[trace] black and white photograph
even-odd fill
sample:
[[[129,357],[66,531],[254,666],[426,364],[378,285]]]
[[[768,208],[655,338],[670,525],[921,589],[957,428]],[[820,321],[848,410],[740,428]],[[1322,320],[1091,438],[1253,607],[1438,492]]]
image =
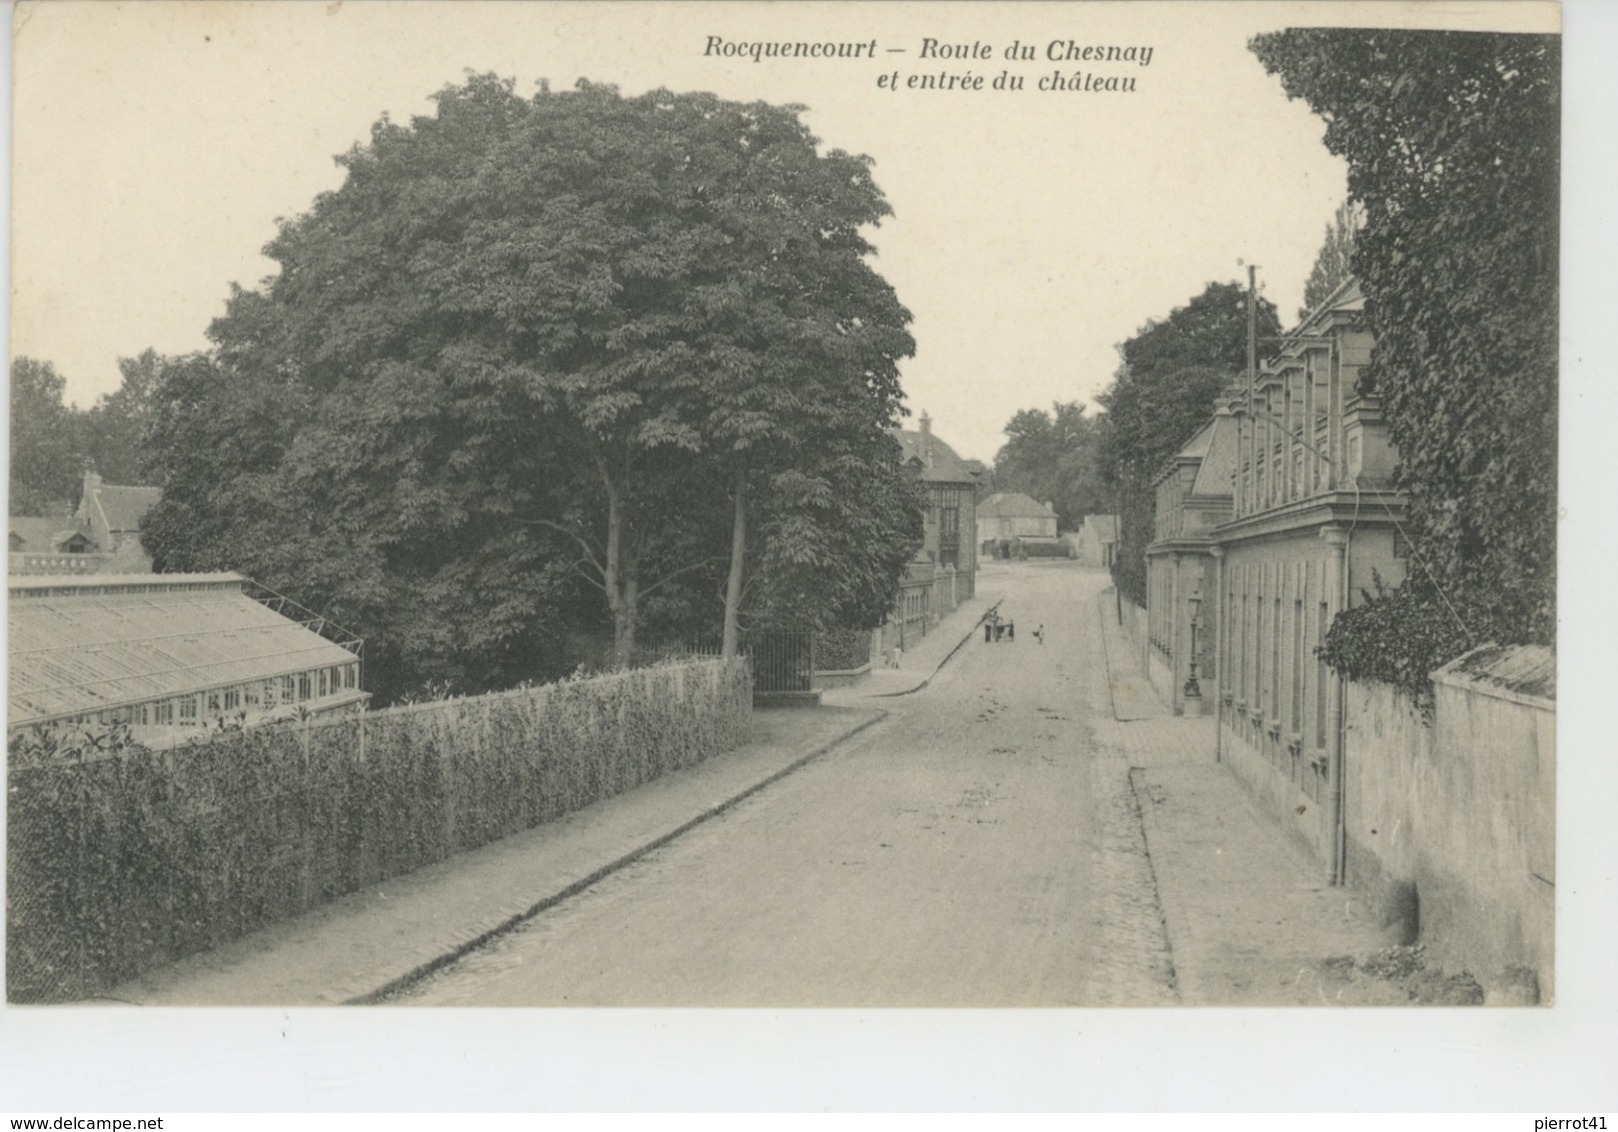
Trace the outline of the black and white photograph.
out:
[[[1558,3],[22,2],[13,9],[4,1015],[65,1050],[75,1031],[144,1032],[198,1055],[227,1026],[569,1044],[612,1026],[827,1025],[835,1048],[851,1018],[925,1041],[977,1019],[1007,1050],[1040,1050],[1001,1070],[1007,1088],[1083,1050],[1200,1040],[1214,1060],[1235,1017],[1281,1028],[1278,1076],[1316,1059],[1327,1078],[1338,1026],[1456,1036],[1528,1033],[1591,1004],[1560,978],[1613,878],[1570,838],[1564,797],[1612,787],[1558,725],[1558,639],[1569,605],[1563,11]],[[970,1107],[981,1059],[905,1107]],[[826,1105],[699,1089],[693,1107]],[[1367,1101],[1340,1073],[1314,1097],[1329,1109]],[[1469,1053],[1493,1065],[1529,1056],[1506,1039]],[[307,1078],[287,1103],[341,1107]],[[1075,1092],[1023,1094],[1030,1107],[1073,1107]],[[1527,1108],[1503,1079],[1479,1103]]]

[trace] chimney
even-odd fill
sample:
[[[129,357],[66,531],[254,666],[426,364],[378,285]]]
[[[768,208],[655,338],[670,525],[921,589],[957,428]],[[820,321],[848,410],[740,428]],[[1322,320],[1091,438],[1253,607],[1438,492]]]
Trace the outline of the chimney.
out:
[[[81,499],[74,517],[88,522],[93,514],[96,499],[102,484],[101,478],[97,472],[93,461],[86,461],[83,476]]]
[[[930,467],[934,464],[931,442],[931,419],[924,409],[918,421],[920,433],[922,438],[920,447],[924,464]]]

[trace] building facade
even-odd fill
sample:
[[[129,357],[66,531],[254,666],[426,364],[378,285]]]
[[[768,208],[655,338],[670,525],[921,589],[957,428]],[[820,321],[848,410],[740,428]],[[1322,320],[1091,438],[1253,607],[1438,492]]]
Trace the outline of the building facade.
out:
[[[1080,564],[1110,569],[1113,564],[1118,536],[1118,520],[1116,515],[1087,515],[1074,537],[1074,556]]]
[[[59,518],[10,517],[8,571],[10,575],[65,575],[150,573],[153,562],[140,543],[139,524],[145,513],[161,499],[161,488],[104,484],[97,472],[85,471],[80,504],[72,515]]]
[[[1202,688],[1217,686],[1217,639],[1221,613],[1216,582],[1217,566],[1215,531],[1233,517],[1233,476],[1238,452],[1237,422],[1228,397],[1220,399],[1215,417],[1184,445],[1156,480],[1155,540],[1146,548],[1148,595],[1144,666],[1156,690],[1177,714],[1202,715],[1211,703]]]
[[[901,463],[925,485],[927,492],[922,545],[906,570],[897,604],[883,628],[878,632],[876,646],[881,653],[907,648],[975,592],[978,531],[976,516],[978,472],[931,432],[931,419],[923,412],[917,430],[900,430],[894,433],[901,446]]]
[[[930,418],[923,412],[917,431],[901,430],[896,434],[902,449],[902,463],[926,485],[928,504],[924,517],[924,540],[918,556],[930,560],[939,571],[952,571],[960,577],[959,593],[962,600],[975,592],[975,549],[977,545],[976,499],[978,480],[971,467],[947,444],[932,434]]]
[[[996,493],[979,502],[976,509],[979,544],[985,549],[998,542],[1021,538],[1054,540],[1058,534],[1058,516],[1049,503],[1042,503],[1023,493]]]
[[[1214,528],[1202,569],[1217,597],[1213,671],[1219,755],[1321,855],[1336,880],[1343,878],[1343,682],[1316,655],[1335,616],[1381,583],[1393,588],[1405,577],[1404,496],[1393,488],[1394,454],[1376,398],[1358,388],[1373,342],[1363,318],[1364,299],[1356,280],[1347,282],[1282,341],[1278,356],[1226,404],[1235,424],[1230,520]]]
[[[170,745],[210,727],[247,726],[361,708],[369,695],[360,689],[362,643],[326,620],[268,592],[250,591],[247,580],[235,573],[69,577],[12,577],[9,582],[8,628],[8,729],[60,726],[100,729],[127,724],[134,739],[152,746]]]

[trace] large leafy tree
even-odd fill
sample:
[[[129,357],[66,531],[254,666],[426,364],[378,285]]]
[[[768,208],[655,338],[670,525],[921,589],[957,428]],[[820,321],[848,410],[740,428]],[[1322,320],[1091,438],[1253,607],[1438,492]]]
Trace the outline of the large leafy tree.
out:
[[[9,509],[13,515],[54,515],[68,511],[77,497],[84,458],[76,411],[64,402],[65,381],[50,362],[19,356],[11,364]]]
[[[900,466],[898,441],[885,433],[829,443],[798,467],[780,469],[761,483],[766,495],[757,537],[751,543],[741,609],[751,626],[802,629],[875,629],[893,609],[898,580],[923,539],[923,514],[928,502],[925,486]]]
[[[481,75],[438,94],[436,115],[375,126],[370,143],[343,156],[346,182],[282,228],[267,250],[281,271],[256,291],[238,291],[212,333],[224,382],[252,387],[243,404],[284,402],[290,433],[270,442],[281,452],[263,513],[298,532],[254,552],[274,556],[338,548],[290,573],[360,623],[393,625],[386,637],[399,656],[502,657],[553,628],[557,610],[578,621],[582,610],[564,575],[602,593],[620,662],[630,659],[646,601],[665,617],[694,610],[693,590],[730,564],[722,609],[738,624],[747,562],[772,560],[757,547],[774,508],[791,509],[788,472],[821,493],[832,484],[827,457],[856,460],[870,477],[901,475],[882,432],[898,415],[897,359],[913,350],[905,311],[871,268],[861,229],[887,212],[865,160],[819,150],[793,110],[659,91],[632,99],[597,84],[520,98],[509,82]],[[214,511],[220,496],[193,476],[194,490],[168,493],[165,503]],[[180,526],[159,519],[177,561],[188,553]],[[860,512],[879,491],[848,501]]]
[[[1349,193],[1366,214],[1353,257],[1377,344],[1363,381],[1381,396],[1401,459],[1400,482],[1408,491],[1413,570],[1397,601],[1408,617],[1357,616],[1374,641],[1342,642],[1341,658],[1356,654],[1387,658],[1401,673],[1425,673],[1469,644],[1553,641],[1556,464],[1560,42],[1553,36],[1411,31],[1296,30],[1257,37],[1250,45],[1264,66],[1326,121],[1325,145],[1349,164]],[[1408,631],[1416,616],[1444,632]],[[1429,640],[1418,658],[1404,645]]]
[[[123,379],[119,390],[102,397],[87,411],[65,402],[65,380],[50,363],[20,356],[12,362],[10,507],[13,514],[61,515],[78,501],[85,467],[93,467],[108,482],[127,484],[144,483],[147,470],[144,434],[148,424],[150,401],[164,361],[150,349],[137,357],[118,360]]]
[[[1150,321],[1119,348],[1121,361],[1113,384],[1097,398],[1105,410],[1098,461],[1103,479],[1111,487],[1120,522],[1119,545],[1112,571],[1122,591],[1138,602],[1145,603],[1145,549],[1154,536],[1155,496],[1153,481],[1171,456],[1209,420],[1217,394],[1241,372],[1246,363],[1248,340],[1247,293],[1239,283],[1213,283],[1184,307],[1176,308],[1166,319]],[[1274,305],[1260,297],[1257,312],[1259,333],[1278,326]]]
[[[1086,416],[1082,403],[1055,403],[1049,413],[1032,409],[1018,411],[1003,429],[1008,441],[997,454],[994,469],[994,491],[1024,493],[1039,501],[1051,504],[1057,513],[1060,530],[1076,531],[1086,515],[1108,511],[1107,495],[1097,463],[1101,428],[1098,419]]]
[[[117,390],[100,398],[80,419],[84,447],[95,462],[96,470],[109,482],[121,484],[145,484],[149,471],[144,435],[150,423],[152,396],[161,377],[164,360],[154,350],[148,349],[133,358],[120,358],[118,364],[123,379]]]

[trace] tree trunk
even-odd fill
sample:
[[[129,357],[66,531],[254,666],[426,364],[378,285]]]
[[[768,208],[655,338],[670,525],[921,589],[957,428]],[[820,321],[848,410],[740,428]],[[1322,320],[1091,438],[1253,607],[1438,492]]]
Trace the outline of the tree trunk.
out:
[[[638,563],[632,554],[624,554],[620,564],[620,584],[622,595],[620,604],[621,616],[615,620],[615,665],[620,668],[627,667],[632,663],[636,650],[636,636],[638,617]]]
[[[603,578],[608,604],[614,623],[614,640],[613,663],[616,668],[628,667],[634,651],[635,592],[634,564],[625,553],[624,516],[621,494],[616,484],[604,476],[608,502],[606,549]]]
[[[743,580],[743,563],[746,533],[746,471],[740,468],[736,473],[734,493],[734,512],[730,563],[726,589],[722,649],[722,656],[728,658],[739,655],[739,609]]]

